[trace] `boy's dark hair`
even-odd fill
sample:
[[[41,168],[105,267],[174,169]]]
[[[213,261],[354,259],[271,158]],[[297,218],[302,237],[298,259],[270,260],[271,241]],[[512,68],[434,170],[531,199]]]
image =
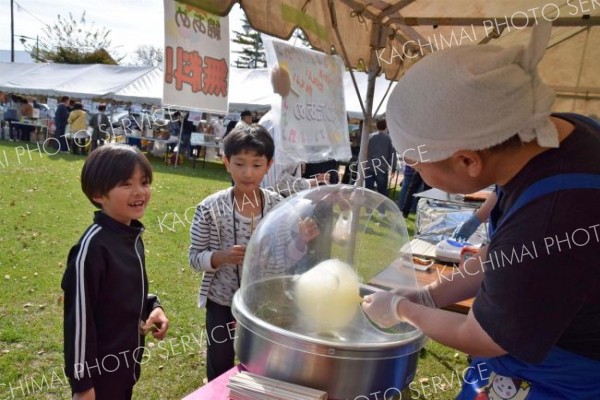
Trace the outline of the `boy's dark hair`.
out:
[[[272,138],[268,131],[265,128],[258,124],[253,124],[248,126],[234,129],[224,138],[224,150],[225,156],[229,159],[233,156],[248,151],[254,151],[259,156],[266,156],[268,163],[273,159],[275,145]]]
[[[75,102],[73,105],[73,109],[76,110],[82,110],[83,108],[83,107],[82,103],[78,102]]]
[[[106,110],[106,104],[100,104],[98,107],[98,111],[103,112]]]
[[[152,169],[150,164],[141,151],[135,147],[123,144],[108,144],[98,148],[90,153],[86,160],[81,173],[81,180],[82,190],[88,198],[98,209],[102,206],[93,200],[94,197],[107,195],[111,190],[121,183],[127,181],[134,173],[136,166],[139,166],[142,173],[151,184],[152,180]]]
[[[63,103],[68,100],[70,100],[69,96],[62,96],[60,100],[61,103]]]
[[[386,129],[387,128],[387,124],[385,119],[378,119],[376,123],[376,128],[380,131],[382,131]]]
[[[241,117],[250,116],[252,116],[252,112],[248,110],[245,110],[241,112]]]

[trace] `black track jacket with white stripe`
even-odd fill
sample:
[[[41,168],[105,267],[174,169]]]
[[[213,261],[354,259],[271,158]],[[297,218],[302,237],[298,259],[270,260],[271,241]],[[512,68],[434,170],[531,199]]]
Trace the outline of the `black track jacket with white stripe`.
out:
[[[74,393],[84,391],[94,386],[94,378],[100,375],[114,383],[133,386],[138,379],[144,347],[144,338],[140,333],[140,322],[145,321],[152,310],[160,305],[156,296],[148,295],[148,283],[145,268],[144,247],[141,236],[144,229],[142,223],[134,220],[129,227],[117,221],[100,211],[96,211],[93,223],[85,232],[78,243],[70,250],[67,267],[61,285],[64,292],[64,343],[65,371]]]

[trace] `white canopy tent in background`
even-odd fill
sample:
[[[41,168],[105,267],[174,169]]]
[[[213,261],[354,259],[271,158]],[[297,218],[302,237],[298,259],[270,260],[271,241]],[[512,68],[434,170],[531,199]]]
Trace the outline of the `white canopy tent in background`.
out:
[[[98,64],[79,65],[59,64],[19,64],[1,63],[0,68],[0,90],[28,95],[40,95],[54,97],[65,95],[86,99],[107,97],[146,75],[151,72],[153,68],[143,67],[128,67]],[[9,70],[7,74],[3,73],[5,69]]]
[[[229,94],[229,108],[231,112],[239,112],[244,110],[257,111],[268,111],[273,93],[268,75],[267,69],[239,69],[232,67],[230,71]]]
[[[156,105],[160,107],[162,97],[163,73],[160,68],[130,67],[102,65],[29,64],[9,63],[0,63],[0,90],[27,95],[35,95],[57,97],[64,95],[85,99],[95,99],[102,98],[117,101]],[[267,112],[271,105],[273,93],[268,69],[240,69],[232,67],[230,72],[229,97],[229,109],[233,112],[246,110]],[[344,85],[347,113],[352,118],[362,118],[362,110],[351,80],[350,74],[346,72],[344,78]],[[377,82],[375,105],[378,105],[389,84],[382,76]],[[367,74],[357,72],[356,77],[361,94],[365,96],[367,84]],[[380,113],[385,112],[385,101],[380,109]],[[198,105],[199,110],[203,107]]]
[[[116,101],[128,102],[146,104],[161,105],[161,102],[163,90],[162,84],[163,78],[163,71],[158,68],[152,68],[150,71],[139,78],[123,87],[112,94],[104,96],[112,99]]]

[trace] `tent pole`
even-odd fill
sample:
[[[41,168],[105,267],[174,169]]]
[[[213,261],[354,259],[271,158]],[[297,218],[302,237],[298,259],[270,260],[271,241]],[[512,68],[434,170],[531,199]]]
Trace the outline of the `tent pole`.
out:
[[[331,18],[332,26],[337,37],[341,52],[342,58],[350,74],[363,114],[364,115],[367,113],[354,75],[353,69],[348,56],[344,45],[343,40],[339,31],[337,23],[337,17],[333,0],[329,0],[328,3]]]
[[[180,127],[179,132],[179,136],[177,145],[177,149],[175,155],[175,160],[172,167],[177,168],[182,140],[183,124],[183,118],[180,110],[179,121]]]
[[[343,58],[350,72],[364,116],[363,130],[361,138],[361,144],[358,162],[358,178],[356,182],[357,186],[364,186],[364,162],[367,158],[368,140],[372,123],[372,113],[376,78],[381,70],[377,60],[376,47],[385,47],[385,45],[381,46],[383,37],[382,24],[373,21],[371,28],[371,40],[370,57],[368,73],[368,81],[366,97],[364,105],[349,61],[337,23],[337,17],[333,0],[329,0],[328,5],[332,22],[332,26],[337,37],[342,51]]]
[[[14,63],[15,52],[14,47],[14,0],[10,0],[10,5],[11,25],[11,63]]]
[[[370,51],[371,55],[370,57],[371,61],[369,67],[367,89],[365,101],[365,109],[363,127],[361,138],[361,142],[357,168],[358,176],[355,186],[358,188],[364,188],[364,180],[366,162],[368,149],[368,141],[370,133],[370,128],[372,124],[372,114],[375,85],[376,79],[380,69],[376,61],[375,53],[375,48],[372,47]],[[357,236],[360,211],[360,200],[352,206],[352,215],[350,235],[350,243],[357,243]],[[351,250],[347,256],[348,260],[352,265],[355,261],[355,252]],[[375,172],[368,170],[371,174]],[[358,194],[363,193],[360,190]],[[370,205],[374,207],[377,205]]]
[[[357,186],[364,186],[365,177],[364,169],[365,169],[368,152],[368,142],[370,131],[372,127],[373,113],[373,106],[375,86],[377,77],[381,71],[381,67],[378,62],[378,58],[376,52],[377,48],[385,47],[385,43],[384,26],[373,20],[371,27],[370,55],[369,58],[368,72],[367,89],[365,101],[365,108],[363,128],[357,169],[358,173]],[[374,171],[369,172],[374,174]]]
[[[358,165],[357,169],[358,173],[358,178],[355,184],[360,187],[364,185],[364,169],[366,164],[368,149],[368,141],[373,120],[372,113],[374,96],[375,84],[379,70],[379,66],[376,64],[375,66],[371,65],[369,66],[366,96],[365,101],[365,110],[363,128],[359,155],[358,160]],[[371,60],[375,59],[375,49],[371,48]]]
[[[375,117],[378,113],[384,101],[387,97],[389,93],[394,81],[397,79],[401,69],[403,69],[404,65],[403,64],[399,64],[395,74],[394,74],[393,78],[389,80],[389,83],[387,88],[379,104],[375,110],[372,114]]]

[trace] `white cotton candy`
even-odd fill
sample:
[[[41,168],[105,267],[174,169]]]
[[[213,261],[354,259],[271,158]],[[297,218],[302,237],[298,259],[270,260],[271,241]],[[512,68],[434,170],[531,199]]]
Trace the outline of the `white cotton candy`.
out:
[[[320,331],[325,331],[343,328],[352,320],[359,308],[359,282],[355,271],[350,265],[338,259],[332,259],[323,261],[299,277],[294,288],[295,299],[298,307],[316,329]]]

